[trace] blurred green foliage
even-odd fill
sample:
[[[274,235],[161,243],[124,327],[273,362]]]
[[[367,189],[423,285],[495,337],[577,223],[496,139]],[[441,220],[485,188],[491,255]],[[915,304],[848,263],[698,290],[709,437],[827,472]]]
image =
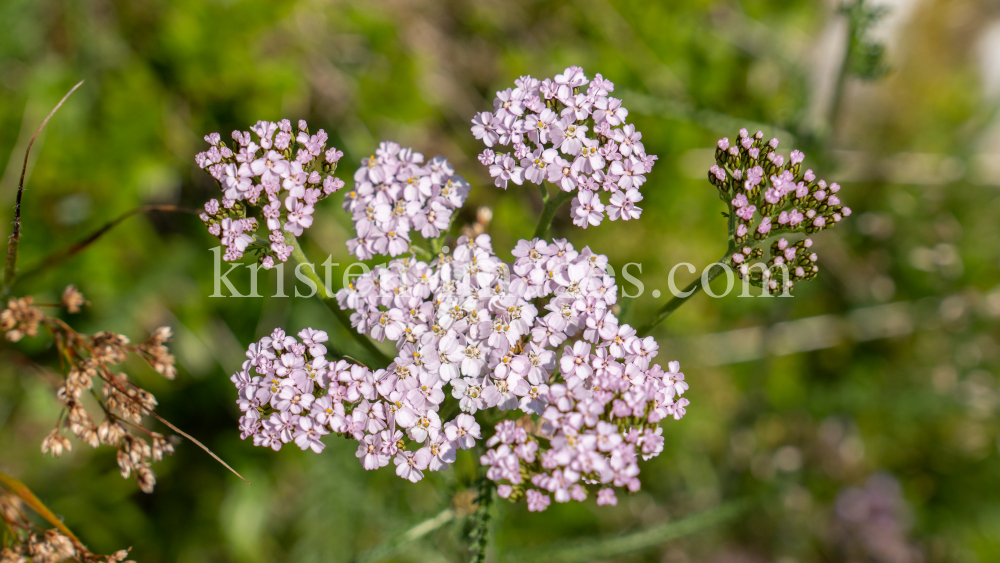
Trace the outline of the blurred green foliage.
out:
[[[1000,47],[985,41],[1000,12],[986,0],[895,2],[888,13],[869,1],[863,14],[805,1],[487,1],[5,0],[0,15],[0,154],[10,155],[0,183],[0,208],[11,209],[25,144],[41,119],[74,82],[86,81],[39,138],[29,163],[20,264],[24,270],[132,207],[155,202],[198,207],[218,189],[192,162],[206,132],[244,129],[258,119],[305,118],[346,152],[340,175],[349,182],[353,165],[385,138],[448,158],[475,186],[462,220],[472,221],[477,205],[495,210],[490,233],[501,256],[532,231],[541,203],[531,186],[498,191],[474,156],[482,149],[469,132],[469,118],[522,73],[544,78],[574,63],[613,80],[650,153],[661,158],[645,189],[643,220],[579,231],[560,213],[554,232],[609,256],[617,273],[626,262],[642,263],[643,296],[622,302],[627,320],[637,323],[664,301],[651,295],[678,261],[707,265],[725,249],[723,208],[704,177],[716,139],[756,125],[782,136],[782,148],[801,147],[818,175],[843,184],[842,198],[856,213],[839,227],[815,237],[822,273],[788,300],[695,297],[654,333],[662,342],[660,361],[678,357],[691,385],[688,417],[666,425],[667,452],[643,466],[644,490],[609,509],[587,504],[559,505],[540,515],[501,502],[494,525],[494,553],[641,529],[740,498],[763,498],[747,516],[636,555],[631,560],[742,562],[841,560],[830,521],[837,492],[881,470],[896,476],[912,509],[912,538],[929,561],[993,561],[1000,558],[999,349],[1000,233],[998,94],[986,87]],[[322,456],[286,448],[276,454],[239,440],[230,374],[239,368],[246,345],[277,326],[326,328],[346,336],[317,299],[212,298],[212,239],[194,216],[156,213],[128,220],[69,262],[16,286],[14,293],[52,302],[69,283],[78,285],[93,305],[68,321],[79,331],[111,330],[139,338],[162,323],[173,326],[181,375],[168,383],[138,364],[130,373],[159,398],[161,414],[203,441],[254,483],[248,487],[190,444],[154,467],[160,481],[151,496],[119,477],[111,449],[90,450],[81,444],[60,459],[42,458],[37,447],[60,413],[53,392],[27,362],[59,367],[53,351],[42,337],[4,347],[0,371],[0,470],[20,477],[98,553],[131,545],[137,561],[344,561],[443,509],[474,477],[474,459],[463,457],[453,470],[411,486],[388,471],[364,472],[349,442],[332,440]],[[788,321],[819,316],[855,329],[810,351],[761,342],[758,354],[726,362],[748,333],[702,336],[759,326],[769,336],[805,334]],[[307,254],[345,259],[350,221],[333,198],[322,205],[306,242]],[[408,561],[449,561],[464,549],[467,523],[459,519],[395,557]],[[903,304],[906,318],[893,325],[887,309],[864,309],[891,302]],[[864,338],[866,327],[881,322],[892,330]],[[274,273],[260,292],[273,293]]]

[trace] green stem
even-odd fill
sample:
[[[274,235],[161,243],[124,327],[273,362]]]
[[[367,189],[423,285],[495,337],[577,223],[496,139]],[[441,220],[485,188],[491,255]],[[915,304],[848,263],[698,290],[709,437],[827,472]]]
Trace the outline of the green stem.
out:
[[[339,306],[334,295],[328,291],[326,286],[317,274],[313,265],[306,257],[302,250],[297,238],[286,232],[285,238],[287,243],[293,247],[291,257],[296,263],[303,265],[301,269],[316,286],[316,294],[330,310],[345,329],[349,332],[356,342],[362,346],[370,360],[381,366],[386,366],[393,361],[376,347],[374,343],[365,336],[360,334],[351,326],[349,316]],[[333,346],[327,346],[335,355],[344,356]]]
[[[399,536],[375,547],[365,552],[357,559],[357,563],[375,563],[389,558],[401,551],[404,546],[412,542],[420,539],[455,519],[456,514],[454,509],[449,507],[433,517],[415,525]]]
[[[681,306],[704,289],[706,280],[704,275],[700,275],[683,290],[680,295],[676,295],[657,311],[651,319],[637,330],[637,334],[641,337],[646,335],[657,325],[663,321]],[[709,266],[710,269],[707,276],[707,283],[711,282],[725,271],[723,265],[733,251],[734,246],[731,242],[726,254],[718,261]]]
[[[542,183],[538,184],[538,186],[543,203],[547,203],[550,199],[548,190],[544,181]]]
[[[430,251],[412,243],[409,244],[412,255],[416,258],[420,260],[429,261],[433,258],[434,254]],[[433,240],[432,242],[432,247],[433,249]]]
[[[838,73],[833,93],[833,98],[829,111],[827,125],[828,129],[824,132],[829,139],[838,121],[843,105],[844,92],[854,52],[855,38],[857,31],[857,19],[851,16],[849,9],[842,9],[843,16],[848,20],[847,43]],[[860,5],[863,0],[858,0],[855,6]]]
[[[654,317],[638,329],[637,333],[640,337],[646,335],[657,325],[662,322],[684,303],[704,289],[705,281],[704,276],[699,276],[680,292],[684,295],[676,295],[655,313]],[[727,201],[729,211],[727,215],[728,225],[728,235],[729,241],[726,253],[715,263],[710,268],[707,281],[709,283],[724,272],[725,268],[721,267],[735,250],[736,246],[734,238],[736,226],[735,213],[732,203]]]
[[[723,523],[745,513],[752,506],[750,501],[737,501],[717,508],[649,529],[618,537],[581,543],[568,547],[519,551],[511,554],[504,560],[521,562],[527,561],[564,562],[568,563],[610,559],[623,555],[651,548],[672,540],[690,535]]]
[[[447,238],[451,232],[455,221],[458,215],[457,213],[453,213],[447,227],[441,230],[438,237],[430,240],[431,251],[429,260],[433,260],[441,251]]]
[[[486,559],[492,515],[492,510],[495,499],[495,483],[483,476],[479,482],[479,492],[477,500],[477,508],[473,516],[473,528],[470,534],[470,550],[471,554],[470,563],[484,563]]]
[[[556,213],[562,205],[574,197],[575,192],[566,192],[561,190],[555,195],[550,197],[543,197],[544,204],[542,212],[533,235],[534,238],[545,238]],[[548,193],[543,184],[540,187],[547,196]]]

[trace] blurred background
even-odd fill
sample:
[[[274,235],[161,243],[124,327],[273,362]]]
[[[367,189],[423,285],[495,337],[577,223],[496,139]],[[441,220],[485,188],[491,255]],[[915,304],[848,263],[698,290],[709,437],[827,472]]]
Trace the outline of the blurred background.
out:
[[[304,118],[346,153],[338,175],[349,181],[357,162],[386,138],[447,159],[475,186],[462,219],[472,222],[477,205],[494,209],[490,233],[501,257],[531,231],[542,204],[532,186],[498,191],[475,157],[483,148],[469,132],[470,119],[522,73],[546,78],[573,64],[611,79],[658,165],[644,188],[643,220],[578,230],[560,212],[554,232],[609,256],[616,272],[627,262],[642,263],[643,296],[622,301],[625,319],[639,325],[666,294],[666,274],[680,260],[706,266],[726,249],[724,207],[705,178],[715,142],[745,126],[780,136],[782,149],[801,148],[820,177],[843,184],[842,199],[855,213],[838,227],[814,237],[822,273],[790,299],[696,297],[657,329],[661,362],[678,358],[690,384],[688,417],[665,425],[667,452],[642,466],[644,488],[611,508],[573,502],[536,515],[501,501],[494,526],[493,560],[516,549],[638,531],[740,499],[760,499],[748,513],[707,530],[620,558],[629,561],[740,563],[997,561],[1000,557],[1000,343],[1000,4],[994,0],[885,0],[847,7],[828,1],[530,1],[4,0],[0,8],[0,193],[0,209],[11,211],[26,143],[47,112],[75,82],[86,80],[39,137],[29,158],[20,264],[22,272],[133,207],[159,202],[197,208],[218,189],[192,162],[208,132],[245,129],[259,119]],[[58,460],[40,455],[39,444],[60,415],[53,388],[29,363],[60,367],[46,336],[2,345],[0,364],[0,470],[23,480],[97,553],[133,545],[132,558],[145,562],[345,561],[440,511],[471,480],[471,462],[412,486],[386,470],[363,472],[351,443],[332,439],[323,454],[263,450],[239,439],[234,390],[227,377],[241,365],[246,345],[278,326],[323,328],[343,339],[345,335],[318,299],[211,298],[214,239],[193,215],[156,213],[130,218],[70,261],[17,284],[13,294],[54,302],[67,284],[76,284],[93,305],[67,320],[80,332],[112,330],[141,341],[155,326],[172,325],[180,375],[170,383],[138,363],[128,373],[158,397],[160,414],[203,441],[254,484],[248,487],[190,443],[154,467],[159,483],[149,496],[119,476],[112,449],[80,445]],[[346,259],[350,223],[335,196],[321,205],[305,241],[308,255]],[[451,561],[461,559],[467,524],[456,520],[395,556],[398,561]],[[273,293],[273,272],[260,293]]]

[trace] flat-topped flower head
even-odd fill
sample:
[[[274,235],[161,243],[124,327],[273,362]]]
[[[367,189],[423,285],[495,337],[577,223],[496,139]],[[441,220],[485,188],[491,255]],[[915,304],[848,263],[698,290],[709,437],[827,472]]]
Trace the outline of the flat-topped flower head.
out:
[[[277,449],[288,443],[320,453],[325,434],[338,434],[358,440],[357,457],[365,469],[375,470],[393,463],[398,477],[414,482],[453,463],[459,450],[468,450],[484,439],[488,448],[479,461],[509,500],[527,499],[530,510],[544,510],[552,502],[584,501],[590,487],[601,505],[616,503],[611,487],[639,490],[639,458],[648,459],[663,451],[661,420],[683,418],[688,401],[682,396],[688,388],[677,362],[669,362],[666,371],[654,363],[659,349],[653,337],[637,338],[635,330],[619,321],[610,309],[617,302],[617,287],[607,268],[607,257],[576,249],[566,239],[518,241],[513,265],[496,258],[489,235],[459,237],[454,251],[425,262],[407,256],[376,267],[336,294],[341,308],[350,310],[352,327],[377,340],[395,341],[398,356],[384,369],[373,370],[341,360],[326,359],[327,333],[307,328],[294,337],[279,329],[249,347],[243,369],[231,377],[238,391],[242,435],[259,446]],[[523,421],[504,420],[493,428],[480,424],[475,416],[482,411],[519,411]],[[384,146],[386,154],[399,155],[395,146]]]
[[[348,250],[359,259],[365,260],[379,254],[393,257],[408,253],[413,236],[418,235],[426,239],[436,239],[450,227],[456,209],[464,204],[469,192],[469,185],[462,177],[454,174],[454,170],[445,158],[436,157],[425,163],[422,154],[392,142],[382,142],[375,154],[363,159],[354,176],[354,189],[346,195],[343,208],[351,214],[357,236],[347,242]]]
[[[355,224],[356,237],[348,241],[349,251],[361,260],[384,254],[395,258],[354,279],[335,295],[340,308],[350,311],[350,325],[361,335],[395,344],[396,356],[383,370],[327,356],[328,333],[308,328],[292,336],[280,328],[250,346],[242,369],[230,377],[238,392],[241,437],[276,450],[289,443],[320,454],[327,435],[339,435],[358,441],[356,456],[366,471],[394,465],[398,477],[413,482],[450,466],[460,450],[469,450],[486,439],[481,464],[504,498],[528,501],[529,509],[540,512],[554,502],[584,501],[593,493],[601,505],[618,502],[611,489],[639,490],[639,458],[648,459],[663,451],[661,421],[685,416],[687,385],[675,361],[665,371],[654,362],[659,348],[653,337],[640,338],[612,312],[619,292],[606,257],[562,240],[520,240],[512,251],[513,264],[498,258],[486,229],[489,214],[434,257],[410,248],[413,236],[439,240],[468,196],[469,186],[442,157],[426,161],[421,153],[385,141],[360,165],[343,205]],[[614,86],[599,76],[592,82],[575,66],[552,80],[519,79],[517,88],[499,94],[495,114],[481,115],[482,137],[491,143],[520,143],[513,154],[485,151],[481,158],[510,180],[553,181],[568,191],[582,189],[572,206],[575,223],[597,226],[604,217],[638,219],[642,175],[652,163],[619,101],[606,97]],[[311,215],[303,210],[318,197],[307,188],[298,197],[264,209],[264,222],[285,218],[289,232],[295,235],[311,225]],[[253,130],[274,135],[271,151],[298,143],[328,163],[341,157],[305,135],[277,137],[288,129],[285,123]],[[251,245],[254,219],[226,217],[213,227],[232,249]],[[261,170],[270,189],[299,172],[299,163],[277,159]],[[527,134],[515,120],[534,115],[543,123]],[[209,204],[206,210],[220,215],[245,200]],[[521,411],[519,422],[498,420],[497,411]],[[308,183],[320,185],[328,181],[303,168]],[[250,133],[236,135],[241,148],[251,147]],[[529,157],[538,161],[527,172],[518,162]],[[286,240],[272,234],[270,242],[280,248]],[[604,190],[611,192],[607,206],[598,195]],[[497,125],[491,115],[509,120]]]
[[[230,148],[217,132],[204,137],[211,146],[209,150],[197,154],[194,161],[217,181],[222,192],[221,200],[213,199],[206,203],[201,218],[212,235],[219,237],[225,251],[223,257],[226,261],[240,260],[247,251],[255,253],[262,266],[268,269],[274,266],[274,260],[286,262],[293,248],[286,243],[286,236],[300,237],[303,231],[311,226],[316,203],[343,188],[344,182],[332,175],[343,153],[335,148],[325,149],[328,135],[322,130],[310,135],[306,122],[300,120],[294,132],[288,119],[277,123],[260,121],[247,131],[234,131],[232,137],[235,142]],[[256,236],[259,226],[266,226],[270,236],[265,240]],[[251,216],[254,208],[259,209],[258,217]]]
[[[781,235],[812,234],[832,227],[851,214],[851,209],[843,205],[838,194],[840,186],[817,178],[813,171],[802,167],[805,155],[797,150],[792,150],[787,159],[776,152],[779,142],[776,138],[764,143],[764,134],[759,131],[752,137],[746,129],[741,129],[735,142],[723,137],[716,146],[716,164],[709,169],[708,180],[718,189],[720,197],[730,208],[731,243],[736,250],[729,259],[741,278],[748,279],[756,285],[767,286],[769,291],[784,291],[791,288],[796,281],[812,279],[819,271],[816,254],[808,250],[813,241],[807,237],[791,244],[785,237],[770,244],[770,259],[765,263],[750,263],[763,257],[762,241]]]
[[[520,185],[526,181],[538,184],[547,181],[567,193],[578,193],[572,203],[571,214],[574,224],[583,228],[599,225],[605,217],[601,191],[609,192],[602,197],[612,200],[606,215],[609,220],[628,220],[638,218],[643,210],[634,204],[643,198],[638,193],[657,159],[656,155],[647,155],[642,140],[642,134],[626,121],[628,110],[622,106],[622,100],[611,96],[615,86],[599,74],[591,81],[581,68],[573,66],[552,78],[541,81],[526,75],[515,81],[515,87],[497,92],[493,112],[482,111],[472,118],[472,133],[488,147],[478,158],[487,167],[497,186],[506,190],[510,182]],[[507,146],[511,152],[501,152]]]

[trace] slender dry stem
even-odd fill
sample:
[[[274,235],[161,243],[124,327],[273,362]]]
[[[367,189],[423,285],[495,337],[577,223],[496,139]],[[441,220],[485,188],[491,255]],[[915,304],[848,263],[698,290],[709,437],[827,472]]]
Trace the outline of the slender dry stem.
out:
[[[9,239],[8,248],[3,281],[2,296],[7,296],[16,277],[16,267],[18,248],[21,231],[21,205],[27,166],[31,149],[37,137],[63,103],[82,85],[84,81],[80,81],[64,96],[43,121],[35,132],[28,144],[26,149],[16,197],[14,223],[12,232]]]
[[[52,253],[17,278],[22,281],[32,277],[74,256],[96,241],[113,228],[128,218],[138,214],[143,214],[155,211],[162,212],[172,212],[198,214],[200,210],[170,205],[144,205],[128,211],[107,223],[86,237],[68,247]]]
[[[238,477],[249,485],[251,483],[230,466],[206,446],[196,439],[171,423],[153,411],[146,408],[142,403],[131,397],[125,389],[112,377],[108,377],[101,372],[101,379],[114,387],[126,398],[140,407],[141,410],[151,415],[175,432],[185,438],[189,440],[202,449],[209,455]]]

